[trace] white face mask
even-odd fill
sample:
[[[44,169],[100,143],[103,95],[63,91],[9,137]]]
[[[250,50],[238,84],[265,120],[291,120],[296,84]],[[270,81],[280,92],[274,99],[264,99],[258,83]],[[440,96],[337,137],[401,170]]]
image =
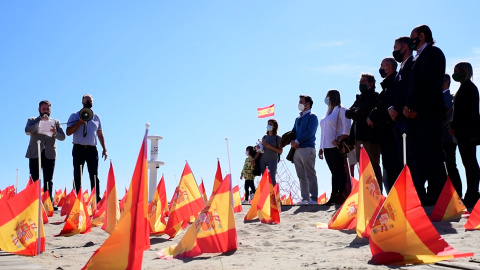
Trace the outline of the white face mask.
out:
[[[298,106],[299,111],[304,111],[305,108],[304,104],[299,103]]]
[[[274,128],[270,125],[267,125],[267,131],[272,131],[273,129]]]

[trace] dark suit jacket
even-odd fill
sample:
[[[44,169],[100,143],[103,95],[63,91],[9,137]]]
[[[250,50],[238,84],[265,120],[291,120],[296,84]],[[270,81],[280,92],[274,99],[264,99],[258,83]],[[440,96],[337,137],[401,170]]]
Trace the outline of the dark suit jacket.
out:
[[[410,86],[407,94],[406,105],[408,108],[417,112],[417,118],[426,120],[435,119],[442,119],[445,117],[445,113],[442,90],[443,76],[445,73],[445,57],[442,51],[437,47],[430,43],[424,49],[419,56],[414,62],[411,73]]]
[[[51,137],[43,134],[38,134],[38,128],[41,118],[40,116],[35,118],[29,118],[26,125],[25,129],[25,133],[30,136],[30,141],[27,150],[26,154],[26,158],[38,158],[38,152],[37,141],[39,140],[41,141],[40,148],[41,150],[45,149],[45,157],[48,159],[56,159],[56,139],[61,141],[65,140],[65,134],[63,130],[59,121],[50,117],[49,120],[54,120],[56,128],[56,135]]]
[[[361,140],[373,142],[378,142],[378,138],[377,138],[375,133],[375,129],[371,127],[366,123],[366,119],[374,107],[375,107],[378,94],[374,89],[370,89],[363,93],[356,96],[356,100],[353,104],[345,113],[346,118],[354,120],[351,130],[350,136],[356,140],[354,141]]]
[[[477,132],[480,127],[479,106],[479,95],[478,90],[471,80],[468,80],[461,84],[461,85],[454,97],[454,101],[453,106],[454,110],[453,115],[453,119],[450,125],[451,128],[454,129],[456,136],[459,141],[467,136],[473,135],[472,133]]]
[[[451,135],[448,129],[453,118],[453,97],[449,90],[448,90],[443,93],[444,99],[446,117],[445,118],[442,122],[442,142],[452,142],[456,144],[457,144],[457,141],[455,137]]]
[[[392,94],[392,98],[389,101],[388,107],[393,106],[395,111],[398,113],[397,119],[402,118],[400,119],[405,119],[405,116],[403,114],[403,109],[405,105],[406,101],[406,97],[409,89],[409,82],[412,68],[413,64],[413,55],[406,60],[406,61],[403,67],[399,71],[396,75],[394,81],[394,90]]]

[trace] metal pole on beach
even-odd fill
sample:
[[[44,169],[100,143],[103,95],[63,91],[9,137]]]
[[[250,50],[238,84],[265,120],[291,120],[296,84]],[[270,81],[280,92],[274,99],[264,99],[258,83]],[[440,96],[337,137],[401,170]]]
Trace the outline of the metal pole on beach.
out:
[[[406,155],[407,157],[406,152],[406,136],[407,136],[405,133],[402,135],[403,139],[403,157],[404,165],[406,165]]]
[[[38,221],[37,232],[37,254],[40,254],[41,250],[41,226],[44,226],[39,222],[43,222],[42,219],[42,214],[41,209],[42,205],[41,198],[41,182],[40,182],[39,181],[38,195],[39,204],[38,211],[38,218],[37,223]],[[39,174],[39,179],[36,180],[40,181],[41,165],[41,151],[40,147],[41,141],[37,140],[38,160]]]

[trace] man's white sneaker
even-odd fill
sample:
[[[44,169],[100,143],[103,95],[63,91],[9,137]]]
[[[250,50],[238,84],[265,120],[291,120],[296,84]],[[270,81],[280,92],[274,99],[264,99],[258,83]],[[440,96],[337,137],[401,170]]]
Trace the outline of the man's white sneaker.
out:
[[[309,201],[305,200],[301,200],[303,201],[299,202],[299,205],[305,205],[309,204]]]

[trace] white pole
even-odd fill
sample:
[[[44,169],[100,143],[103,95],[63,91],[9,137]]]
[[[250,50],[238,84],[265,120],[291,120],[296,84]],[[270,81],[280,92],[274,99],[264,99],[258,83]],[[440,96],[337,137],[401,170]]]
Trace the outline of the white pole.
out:
[[[83,171],[83,167],[84,166],[80,165],[80,189],[81,189],[82,185]],[[77,194],[76,194],[77,196],[79,195]],[[80,191],[82,190],[80,190],[78,190]]]
[[[226,141],[227,153],[229,168],[230,177],[232,177],[231,172],[231,166],[229,152],[228,138],[225,138]],[[238,181],[237,179],[237,183],[238,185]]]
[[[39,179],[36,180],[39,181],[38,195],[39,205],[38,210],[38,214],[37,239],[37,254],[40,254],[41,250],[41,226],[43,226],[41,207],[42,207],[41,196],[41,184],[40,180],[41,164],[41,151],[40,147],[41,141],[37,140],[38,159],[39,173]]]
[[[16,172],[16,181],[15,190],[15,194],[19,193],[18,192],[18,170],[19,170],[17,167]]]
[[[96,205],[97,203],[97,199],[96,195],[97,191],[96,180],[97,176],[95,174],[94,177],[94,182],[95,194],[92,194],[93,197],[94,195],[93,199],[95,200],[95,205],[94,203],[95,207],[95,212],[97,209]]]
[[[406,165],[406,155],[407,157],[406,150],[406,136],[407,136],[404,132],[402,136],[403,138],[403,157],[404,165]]]

